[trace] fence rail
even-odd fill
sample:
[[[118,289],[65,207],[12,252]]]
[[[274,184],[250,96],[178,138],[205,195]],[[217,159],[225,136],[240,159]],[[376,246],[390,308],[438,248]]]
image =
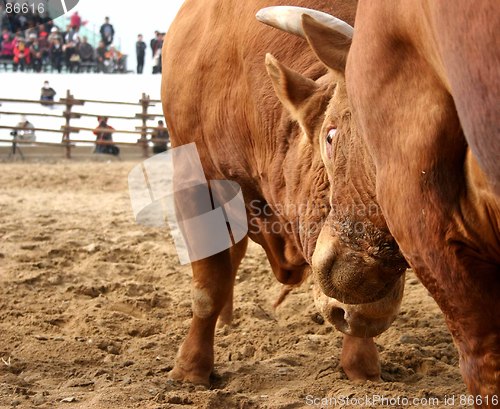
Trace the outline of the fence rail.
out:
[[[12,143],[12,152],[16,152],[16,145],[23,144],[42,146],[66,147],[66,158],[71,159],[72,151],[76,143],[81,144],[106,145],[112,144],[120,146],[136,146],[142,150],[142,156],[147,158],[149,154],[149,142],[155,142],[159,140],[148,138],[156,127],[149,126],[147,122],[164,115],[157,113],[151,113],[149,109],[161,103],[161,100],[151,100],[149,96],[143,93],[141,98],[136,102],[102,100],[76,99],[69,89],[64,98],[49,104],[44,101],[6,98],[0,98],[0,103],[14,103],[64,106],[65,110],[60,115],[28,112],[0,111],[0,115],[17,115],[59,118],[63,120],[62,126],[51,128],[30,128],[29,131],[40,132],[45,132],[62,135],[57,142],[41,142],[24,140],[12,134],[12,139],[0,139],[0,143]],[[124,120],[139,121],[142,125],[120,130],[113,129],[112,132],[122,134],[126,136],[136,135],[133,141],[128,142],[108,141],[93,141],[77,139],[72,135],[84,132],[105,131],[109,132],[109,128],[93,128],[74,126],[70,123],[72,119],[79,119],[83,117],[104,117]],[[97,104],[121,106],[134,106],[141,110],[133,116],[125,116],[75,112],[73,107],[82,106],[86,104]],[[18,126],[8,126],[0,125],[0,129],[8,129],[12,131],[26,129]]]

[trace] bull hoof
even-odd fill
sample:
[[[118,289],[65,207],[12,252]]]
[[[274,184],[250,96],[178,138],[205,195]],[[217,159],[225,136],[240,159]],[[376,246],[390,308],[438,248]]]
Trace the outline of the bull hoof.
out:
[[[232,323],[232,315],[228,316],[224,316],[220,315],[218,320],[217,323],[217,328],[222,329],[226,327],[230,327]]]
[[[368,381],[381,382],[381,367],[377,356],[367,360],[366,357],[354,356],[355,357],[342,356],[341,366],[350,381]]]
[[[231,302],[224,307],[219,316],[217,322],[217,328],[223,328],[231,325],[233,318],[233,310],[232,299]]]
[[[370,381],[381,382],[381,366],[378,352],[374,342],[373,338],[360,338],[344,335],[343,346],[340,364],[350,381]]]
[[[184,383],[188,383],[203,386],[209,389],[210,385],[209,378],[209,374],[205,376],[187,371],[181,368],[176,365],[168,374],[168,379],[178,382]]]
[[[381,376],[380,372],[378,373],[369,373],[362,371],[357,368],[352,368],[344,367],[345,366],[342,367],[347,376],[350,381],[366,381],[381,382]]]

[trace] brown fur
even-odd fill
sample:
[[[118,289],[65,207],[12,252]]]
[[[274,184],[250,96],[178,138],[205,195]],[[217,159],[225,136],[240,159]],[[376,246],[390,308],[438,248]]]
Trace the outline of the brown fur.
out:
[[[323,119],[333,91],[326,68],[317,58],[304,40],[291,37],[262,25],[255,20],[255,13],[262,7],[279,4],[288,4],[287,0],[269,1],[210,0],[205,2],[187,0],[181,9],[166,38],[163,58],[165,65],[162,87],[164,110],[174,147],[195,141],[208,179],[228,179],[238,182],[242,188],[250,222],[249,237],[264,247],[274,273],[279,281],[288,286],[300,283],[311,262],[320,230],[310,230],[315,225],[321,227],[325,219],[336,216],[330,210],[330,181],[321,158],[320,135]],[[176,364],[170,376],[175,379],[206,384],[213,365],[213,328],[221,311],[229,311],[235,264],[231,255],[238,249],[234,249],[193,264],[193,283],[202,305],[193,309],[194,316],[188,336],[180,348]],[[378,356],[371,339],[355,342],[343,355],[343,361],[348,363],[348,373],[355,379],[376,379],[379,375]],[[355,1],[295,0],[293,4],[338,13],[352,24],[355,11]],[[265,55],[270,52],[294,71],[268,65],[275,84],[284,79],[284,91],[290,99],[289,109],[300,118],[299,123],[280,105],[266,72]],[[271,233],[265,223],[274,223],[284,229],[280,232]],[[211,314],[208,318],[205,296],[212,293]],[[393,309],[385,323],[385,329],[394,318]],[[344,298],[356,299],[357,295],[344,292]],[[397,308],[400,302],[391,295],[391,300]],[[367,345],[371,346],[365,354],[361,350]],[[383,288],[384,293],[390,293],[391,288]],[[384,297],[382,293],[376,295],[377,299]]]
[[[442,310],[460,353],[462,374],[471,394],[500,395],[500,196],[500,118],[498,114],[500,51],[497,34],[500,18],[497,2],[484,0],[473,2],[458,0],[454,2],[401,0],[374,3],[364,0],[359,4],[354,38],[347,65],[346,77],[355,119],[375,161],[377,196],[391,231],[407,259]]]

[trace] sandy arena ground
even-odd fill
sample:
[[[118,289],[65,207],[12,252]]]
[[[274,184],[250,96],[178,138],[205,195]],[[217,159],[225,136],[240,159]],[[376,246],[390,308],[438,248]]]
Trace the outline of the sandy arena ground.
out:
[[[408,274],[405,298],[400,316],[388,331],[376,339],[382,362],[382,383],[353,383],[348,380],[338,364],[342,336],[328,324],[322,324],[316,315],[309,283],[294,291],[276,312],[271,308],[280,291],[280,285],[273,277],[263,251],[256,245],[251,245],[237,278],[235,293],[235,319],[232,327],[219,330],[216,336],[216,374],[212,389],[169,383],[167,379],[177,348],[187,331],[191,316],[189,268],[180,266],[166,231],[136,225],[131,214],[126,177],[136,162],[94,163],[59,162],[55,164],[2,163],[0,170],[0,408],[83,408],[87,409],[158,408],[312,408],[311,396],[337,398],[329,407],[432,407],[441,408],[460,407],[460,395],[467,393],[459,372],[457,354],[439,309],[412,273]],[[340,398],[363,399],[375,395],[394,398],[421,399],[414,405],[344,405]],[[445,404],[445,397],[455,397],[455,405]]]

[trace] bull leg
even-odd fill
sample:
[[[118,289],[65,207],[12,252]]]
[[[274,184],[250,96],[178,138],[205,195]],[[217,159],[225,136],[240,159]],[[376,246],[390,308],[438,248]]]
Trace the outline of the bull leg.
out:
[[[242,260],[246,253],[248,242],[248,238],[246,237],[230,249],[231,264],[232,270],[232,278],[233,284],[235,279],[237,271]],[[230,294],[220,314],[218,322],[218,327],[223,327],[231,324],[233,316],[233,302],[234,284],[231,288]]]
[[[189,331],[178,352],[173,370],[169,374],[169,378],[174,380],[209,386],[209,377],[212,371],[214,363],[214,337],[215,327],[218,317],[230,295],[233,284],[231,266],[230,251],[226,250],[203,260],[192,263],[193,278],[192,283],[192,307],[193,317]]]
[[[495,407],[491,402],[492,397],[498,396],[500,389],[500,304],[498,295],[500,291],[500,266],[498,253],[494,254],[495,240],[487,241],[495,224],[481,223],[481,218],[471,210],[472,206],[468,201],[472,194],[468,192],[462,199],[432,191],[423,196],[421,186],[401,177],[379,185],[385,188],[382,192],[388,223],[403,252],[414,269],[416,274],[431,294],[443,312],[460,355],[460,369],[470,393],[483,397],[484,406],[477,403],[477,407]],[[416,223],[410,223],[406,215],[415,210],[413,203],[419,203],[419,216]],[[400,195],[405,198],[404,205],[394,205],[393,197]],[[390,184],[398,187],[398,194],[389,188]],[[460,183],[450,182],[448,186],[460,186]],[[489,215],[485,209],[483,214]],[[437,180],[438,176],[431,176]],[[392,195],[390,200],[385,199]]]
[[[190,328],[186,337],[179,349],[173,370],[169,373],[169,378],[178,381],[187,382],[209,386],[209,378],[214,366],[214,339],[215,327],[220,314],[225,309],[225,315],[223,319],[227,319],[228,309],[232,314],[232,294],[235,275],[237,268],[236,261],[240,262],[246,248],[246,238],[230,250],[226,250],[206,259],[192,263],[193,278],[192,283],[192,306],[193,316]]]
[[[344,335],[341,357],[341,365],[346,374],[351,381],[359,380],[362,381],[368,380],[373,381],[380,381],[381,369],[378,351],[377,350],[373,338],[361,338],[348,335]]]
[[[384,172],[378,179],[380,202],[383,207],[389,227],[416,274],[442,310],[460,355],[460,368],[469,392],[484,398],[482,406],[476,401],[477,407],[493,407],[492,398],[500,393],[500,300],[500,256],[498,240],[498,218],[500,207],[494,196],[489,194],[486,183],[480,181],[477,174],[463,174],[463,157],[458,163],[457,168],[446,169],[452,163],[450,154],[419,154],[411,152],[416,157],[427,157],[429,162],[414,165],[419,167],[409,174]],[[432,158],[447,158],[437,170]],[[414,221],[406,216],[419,209]],[[420,169],[426,169],[424,178]],[[436,187],[436,181],[445,181]]]

